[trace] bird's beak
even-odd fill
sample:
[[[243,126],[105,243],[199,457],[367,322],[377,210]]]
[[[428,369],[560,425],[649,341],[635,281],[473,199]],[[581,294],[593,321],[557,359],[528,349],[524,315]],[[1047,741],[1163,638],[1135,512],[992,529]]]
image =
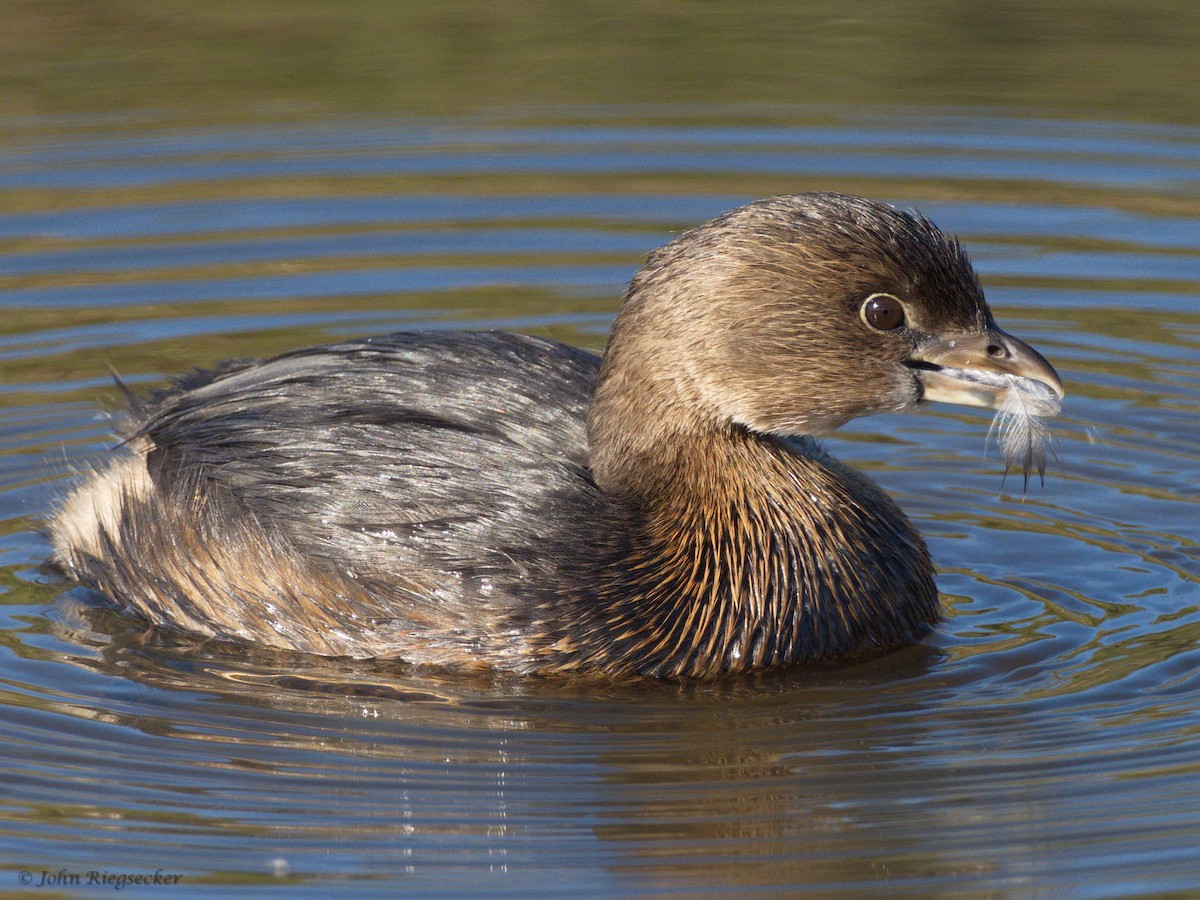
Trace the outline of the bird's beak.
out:
[[[922,383],[924,400],[1000,409],[1013,391],[1017,391],[1032,413],[1045,416],[1058,414],[1065,391],[1058,374],[1042,355],[1027,344],[994,327],[983,332],[967,333],[937,338],[917,347],[907,362]]]

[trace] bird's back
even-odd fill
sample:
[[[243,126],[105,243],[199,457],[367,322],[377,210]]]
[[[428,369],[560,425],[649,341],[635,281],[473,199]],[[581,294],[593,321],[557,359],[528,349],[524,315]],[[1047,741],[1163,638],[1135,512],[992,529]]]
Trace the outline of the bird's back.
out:
[[[217,372],[191,374],[135,411],[131,456],[96,475],[67,500],[52,526],[59,559],[82,580],[132,605],[147,618],[234,638],[252,637],[296,650],[387,656],[392,642],[411,660],[480,651],[478,636],[503,630],[519,614],[510,586],[536,572],[535,583],[554,584],[554,560],[538,553],[544,530],[585,518],[603,507],[587,468],[585,420],[600,361],[593,354],[539,338],[499,333],[395,335],[310,348],[260,363],[233,364]],[[461,632],[464,646],[446,640]]]

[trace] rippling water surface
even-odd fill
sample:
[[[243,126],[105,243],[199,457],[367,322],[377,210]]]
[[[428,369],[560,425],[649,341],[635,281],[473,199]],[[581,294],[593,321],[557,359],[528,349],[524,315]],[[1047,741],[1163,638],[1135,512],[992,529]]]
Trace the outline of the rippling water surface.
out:
[[[270,883],[281,893],[408,891],[418,894],[600,895],[818,889],[823,896],[1009,894],[1108,896],[1200,890],[1200,366],[1200,130],[966,116],[795,114],[725,127],[696,124],[690,111],[628,108],[518,125],[348,121],[319,128],[27,132],[0,149],[0,836],[10,889],[21,871],[169,872],[184,876],[170,896],[209,895]],[[41,567],[49,549],[38,524],[79,469],[110,445],[111,366],[137,387],[232,356],[263,356],[315,341],[405,328],[496,327],[529,331],[600,349],[624,284],[646,253],[682,229],[758,195],[820,188],[844,189],[923,209],[971,249],[1001,325],[1040,348],[1062,373],[1069,393],[1045,487],[1003,478],[986,413],[952,408],[855,421],[830,443],[893,492],[930,541],[949,618],[924,644],[867,664],[712,685],[623,687],[459,680],[239,651],[143,632]]]

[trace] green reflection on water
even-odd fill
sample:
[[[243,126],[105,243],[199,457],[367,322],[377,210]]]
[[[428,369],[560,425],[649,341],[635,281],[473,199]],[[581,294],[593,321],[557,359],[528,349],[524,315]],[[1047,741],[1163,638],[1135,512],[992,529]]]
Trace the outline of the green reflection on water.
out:
[[[0,105],[11,123],[18,116],[136,113],[145,122],[221,122],[367,113],[459,115],[495,109],[590,104],[780,104],[985,106],[1054,115],[1192,122],[1200,120],[1200,7],[1190,2],[1056,0],[998,3],[928,0],[904,3],[780,2],[685,3],[639,0],[616,5],[534,0],[484,4],[453,0],[435,4],[378,0],[279,3],[254,0],[123,2],[117,0],[0,0]],[[747,115],[770,115],[770,110],[747,108]]]

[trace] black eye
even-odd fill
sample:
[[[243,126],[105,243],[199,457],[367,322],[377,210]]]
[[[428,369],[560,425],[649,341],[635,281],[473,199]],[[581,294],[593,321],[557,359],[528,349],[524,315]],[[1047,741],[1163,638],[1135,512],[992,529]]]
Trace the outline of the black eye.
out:
[[[864,321],[873,328],[884,331],[894,330],[903,325],[905,317],[904,309],[900,301],[895,297],[888,294],[881,293],[871,295],[864,303],[861,310],[861,314]]]

